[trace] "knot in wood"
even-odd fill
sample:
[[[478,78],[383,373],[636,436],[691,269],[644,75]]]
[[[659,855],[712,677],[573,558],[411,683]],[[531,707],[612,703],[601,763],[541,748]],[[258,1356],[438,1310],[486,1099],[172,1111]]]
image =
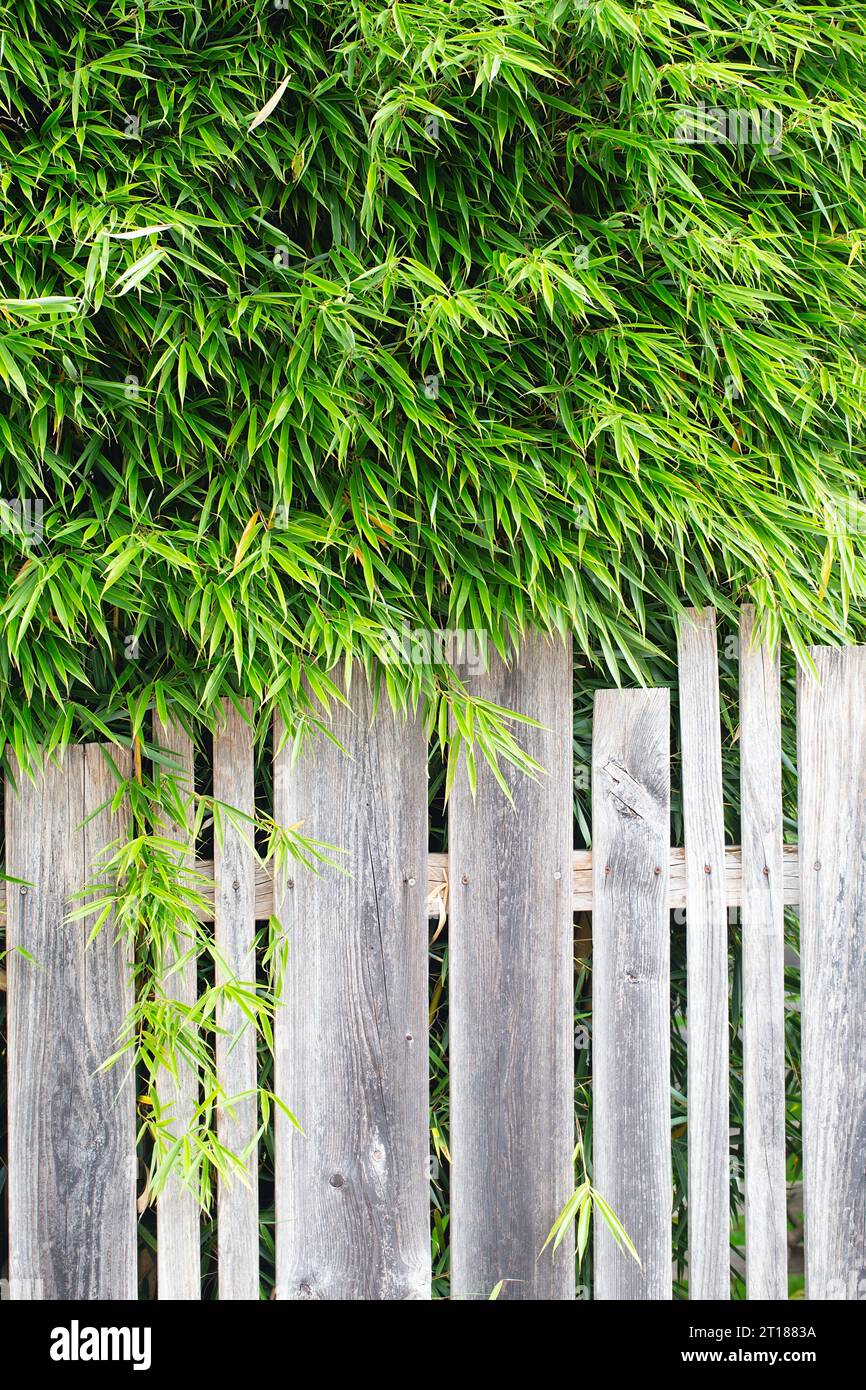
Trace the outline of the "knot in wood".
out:
[[[629,773],[627,769],[611,757],[600,771],[608,795],[617,813],[627,820],[642,820],[651,818],[656,807],[656,799],[651,791]]]

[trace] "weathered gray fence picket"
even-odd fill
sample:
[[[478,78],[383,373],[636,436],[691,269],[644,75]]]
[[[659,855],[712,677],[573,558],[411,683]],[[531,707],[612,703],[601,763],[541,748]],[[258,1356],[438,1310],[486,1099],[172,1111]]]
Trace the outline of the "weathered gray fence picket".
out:
[[[504,1298],[559,1299],[575,1297],[572,1232],[554,1259],[537,1259],[553,1221],[572,1191],[574,1051],[573,1006],[573,930],[568,874],[572,850],[572,667],[570,646],[533,637],[528,641],[523,662],[508,669],[494,654],[488,673],[467,682],[477,696],[537,718],[544,728],[529,728],[523,744],[547,774],[536,781],[510,775],[513,806],[505,798],[488,767],[480,766],[474,803],[464,774],[457,778],[449,819],[449,1040],[451,1120],[452,1294],[459,1299],[486,1298],[502,1279]]]
[[[688,1205],[690,1241],[689,1290],[692,1300],[725,1299],[730,1293],[728,1041],[729,1011],[727,906],[724,889],[724,824],[718,669],[715,612],[691,610],[680,628],[679,667],[683,810],[686,865],[688,1041]]]
[[[159,1298],[173,1300],[196,1300],[201,1294],[200,1211],[195,1194],[171,1174],[157,1208],[157,1275]],[[195,1075],[191,1069],[181,1066],[176,1076],[166,1072],[159,1088],[159,1100],[172,1133],[179,1136],[190,1121],[198,1099]],[[190,738],[179,725],[164,726],[157,718],[153,738],[170,757],[184,792],[187,796],[195,790],[194,752]],[[163,985],[168,996],[187,1008],[194,1005],[197,995],[197,974],[195,961],[190,959],[172,968],[171,962]],[[189,841],[190,826],[166,826],[166,833],[185,844]],[[190,844],[190,852],[180,860],[181,865],[194,862],[194,847]]]
[[[279,1113],[276,1131],[276,1245],[278,1297],[298,1299],[422,1299],[430,1296],[427,1040],[427,752],[421,719],[396,720],[385,702],[372,720],[372,693],[358,677],[351,686],[352,709],[335,707],[332,729],[347,753],[320,739],[292,765],[289,745],[276,754],[274,809],[279,824],[299,824],[317,839],[342,848],[347,873],[297,874],[281,887],[280,912],[291,954],[283,1006],[276,1018],[276,1078],[279,1095],[286,1097],[304,1130],[303,1136]]]
[[[801,672],[798,690],[799,815],[802,857],[801,894],[804,1182],[807,1297],[821,1299],[866,1298],[866,995],[866,648],[842,651],[812,649],[818,679]]]
[[[233,1003],[219,1010],[216,1051],[217,1073],[230,1105],[218,1111],[218,1139],[226,1149],[242,1157],[244,1172],[218,1184],[218,1283],[220,1299],[257,1299],[259,1295],[258,1160],[256,1137],[258,1125],[256,1091],[258,1083],[255,1035],[245,1024],[245,1015],[240,1003]],[[226,968],[217,967],[218,984],[225,975],[238,981],[241,989],[255,985],[255,855],[252,845],[255,804],[253,734],[249,719],[251,706],[247,701],[243,712],[227,706],[223,724],[215,731],[213,746],[213,789],[215,801],[236,809],[251,819],[247,824],[223,814],[215,842],[214,881],[214,929],[216,946]]]
[[[754,610],[744,609],[740,629],[740,728],[742,875],[742,929],[745,1194],[747,1290],[749,1299],[787,1299],[787,1212],[786,1208],[783,839],[781,763],[780,664],[765,646],[754,646]]]
[[[670,817],[669,698],[667,690],[601,691],[595,697],[593,740],[593,845],[594,863],[593,980],[594,1183],[627,1229],[640,1255],[642,1267],[622,1257],[604,1223],[595,1213],[595,1292],[598,1299],[669,1299],[672,1293],[670,1067],[670,954],[666,875]]]
[[[813,651],[819,679],[801,672],[798,699],[801,846],[783,845],[779,657],[753,645],[754,614],[744,609],[740,628],[741,847],[724,845],[715,614],[687,613],[679,646],[685,847],[670,846],[669,696],[666,690],[603,691],[596,696],[593,737],[593,850],[572,849],[571,657],[568,645],[530,636],[517,663],[470,678],[476,694],[538,718],[521,736],[546,771],[536,782],[509,776],[513,806],[482,762],[474,801],[462,769],[449,806],[449,856],[427,854],[427,748],[420,718],[397,719],[358,677],[330,716],[341,749],[320,739],[293,762],[288,744],[274,755],[274,817],[340,849],[343,870],[299,871],[276,884],[260,869],[238,819],[222,817],[213,862],[196,866],[213,881],[213,929],[223,968],[242,982],[254,979],[256,922],[277,911],[288,934],[290,960],[275,1030],[275,1086],[303,1126],[276,1117],[276,1295],[293,1299],[426,1299],[431,1291],[428,1190],[427,917],[447,907],[449,922],[452,1285],[454,1297],[520,1299],[574,1298],[573,1244],[538,1259],[545,1237],[572,1188],[573,1119],[572,911],[593,911],[593,1181],[623,1222],[641,1254],[641,1268],[621,1253],[597,1217],[594,1244],[595,1298],[671,1298],[670,909],[686,907],[688,967],[689,1290],[691,1298],[728,1298],[728,909],[742,911],[747,1296],[787,1297],[783,907],[801,904],[807,1298],[864,1298],[866,1261],[866,649]],[[127,1070],[102,1071],[132,999],[128,955],[107,929],[85,950],[88,926],[65,919],[71,895],[89,879],[97,852],[125,828],[106,811],[87,821],[115,785],[99,746],[84,747],[5,791],[6,873],[27,883],[7,885],[10,1294],[19,1299],[136,1297],[135,1087]],[[219,1297],[259,1297],[256,1050],[235,1003],[221,1012],[216,1064],[230,1103],[217,1115],[220,1140],[242,1155],[246,1176],[218,1185]],[[201,1221],[193,1195],[172,1181],[158,1199],[158,1297],[201,1297]],[[229,707],[213,738],[214,797],[253,814],[254,756],[248,707]],[[198,1099],[184,1068],[160,1084],[160,1103],[179,1126]],[[192,746],[180,728],[155,725],[155,737],[194,782]],[[168,972],[166,990],[187,1006],[197,998],[195,965]]]
[[[50,762],[35,783],[17,773],[18,792],[6,788],[6,872],[27,884],[10,884],[7,891],[9,1176],[10,1293],[16,1298],[136,1298],[136,1192],[134,1082],[127,1069],[100,1070],[100,1064],[111,1055],[132,1000],[127,953],[105,931],[85,950],[90,923],[65,921],[72,895],[85,885],[97,856],[124,828],[105,811],[84,823],[113,794],[114,780],[98,746],[67,748],[62,767]]]

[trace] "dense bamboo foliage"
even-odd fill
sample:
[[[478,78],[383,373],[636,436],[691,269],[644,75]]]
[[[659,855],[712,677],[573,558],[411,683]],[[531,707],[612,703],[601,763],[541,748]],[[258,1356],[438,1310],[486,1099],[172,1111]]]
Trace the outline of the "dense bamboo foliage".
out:
[[[485,630],[497,644],[529,623],[575,631],[577,647],[616,676],[646,671],[646,610],[749,599],[795,642],[843,639],[866,585],[862,540],[863,268],[866,7],[748,1],[445,0],[367,5],[351,0],[67,0],[5,0],[0,55],[0,343],[3,590],[0,611],[0,739],[20,751],[75,736],[142,734],[151,707],[206,718],[220,696],[243,689],[293,722],[304,702],[302,674],[318,696],[338,655],[387,656],[391,698],[424,698],[433,727],[445,732],[448,706],[484,748],[515,756],[493,712],[471,706],[446,664],[402,661],[390,634],[429,627]],[[713,108],[748,115],[743,139],[713,137]]]

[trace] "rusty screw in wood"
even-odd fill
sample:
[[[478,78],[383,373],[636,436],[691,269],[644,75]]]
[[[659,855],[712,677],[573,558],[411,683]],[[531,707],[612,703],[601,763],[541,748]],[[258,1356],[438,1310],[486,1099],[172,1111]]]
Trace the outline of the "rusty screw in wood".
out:
[[[606,864],[604,870],[604,872],[607,876],[611,871],[611,866],[608,864]]]
[[[658,877],[661,873],[661,869],[658,865],[654,869],[654,875]]]
[[[712,871],[711,866],[705,864],[704,869],[705,874],[709,875]]]
[[[344,1177],[339,1173],[334,1173],[329,1179],[330,1185],[335,1188],[341,1188],[344,1184]]]
[[[468,875],[463,874],[461,882],[462,880],[463,885],[468,884],[469,880]]]
[[[295,885],[293,877],[287,880],[287,889],[293,889]]]
[[[234,879],[232,886],[234,891],[237,892],[240,887],[240,882],[238,879]]]
[[[764,876],[765,876],[769,877],[769,873],[770,873],[769,867],[765,865],[762,871]]]

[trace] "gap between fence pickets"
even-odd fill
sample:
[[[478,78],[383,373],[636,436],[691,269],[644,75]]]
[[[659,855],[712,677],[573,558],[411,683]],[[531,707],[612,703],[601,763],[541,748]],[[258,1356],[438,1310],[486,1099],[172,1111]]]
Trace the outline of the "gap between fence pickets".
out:
[[[448,855],[427,855],[427,915],[431,917],[448,916]],[[592,849],[575,849],[572,869],[571,906],[575,912],[592,912]],[[742,858],[740,845],[728,845],[724,854],[724,892],[728,908],[738,908],[742,902]],[[784,905],[793,909],[799,902],[799,853],[797,845],[783,845]],[[670,850],[670,908],[685,908],[685,850],[677,847]],[[256,922],[266,922],[274,909],[274,882],[266,869],[256,869]],[[199,859],[195,868],[206,881],[195,888],[209,903],[209,910],[203,914],[204,923],[213,921],[213,859]],[[6,896],[0,883],[0,924],[6,922]]]

